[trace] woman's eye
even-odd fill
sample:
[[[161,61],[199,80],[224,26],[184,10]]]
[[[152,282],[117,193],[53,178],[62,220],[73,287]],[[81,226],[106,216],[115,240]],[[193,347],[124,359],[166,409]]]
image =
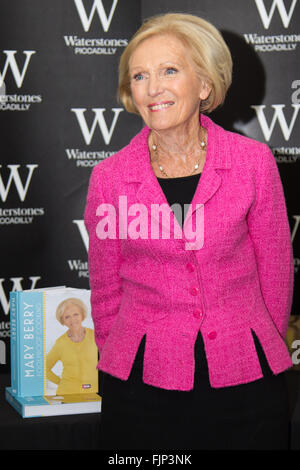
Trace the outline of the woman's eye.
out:
[[[133,76],[133,78],[135,81],[139,81],[143,79],[143,75],[140,73],[136,74]]]
[[[166,74],[168,75],[172,75],[176,73],[177,71],[178,70],[172,67],[166,69]]]

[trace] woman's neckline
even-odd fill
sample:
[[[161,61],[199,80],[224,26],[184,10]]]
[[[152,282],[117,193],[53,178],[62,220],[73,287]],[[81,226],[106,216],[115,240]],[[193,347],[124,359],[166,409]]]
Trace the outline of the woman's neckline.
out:
[[[177,180],[190,179],[197,177],[199,177],[201,174],[201,172],[193,175],[192,175],[177,177],[166,178],[158,177],[157,175],[157,179],[161,181]]]

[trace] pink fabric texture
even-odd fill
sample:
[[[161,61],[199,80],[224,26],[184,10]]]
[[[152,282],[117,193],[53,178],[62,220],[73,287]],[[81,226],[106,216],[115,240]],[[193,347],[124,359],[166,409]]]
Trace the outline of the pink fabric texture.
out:
[[[201,123],[208,131],[208,140],[206,162],[180,237],[174,235],[181,230],[170,207],[171,232],[169,239],[148,237],[141,238],[119,237],[120,221],[116,216],[116,238],[99,239],[100,205],[106,202],[114,206],[117,216],[120,211],[120,196],[126,196],[127,207],[137,203],[148,209],[149,215],[153,204],[168,204],[164,194],[151,167],[147,141],[150,130],[147,126],[123,149],[95,166],[91,175],[85,211],[85,222],[89,235],[89,268],[92,311],[96,340],[100,353],[99,369],[124,380],[128,379],[141,339],[146,334],[146,342],[143,369],[143,381],[147,384],[165,389],[186,391],[193,389],[194,373],[194,345],[199,329],[203,337],[211,387],[217,388],[246,383],[261,378],[262,374],[251,331],[257,335],[273,373],[277,374],[293,366],[285,341],[292,300],[293,282],[293,254],[283,189],[274,156],[266,145],[223,129],[206,116],[201,115]],[[200,204],[204,204],[204,233],[203,246],[193,249],[186,249],[185,226],[195,223]],[[126,223],[128,227],[134,217],[129,215]]]

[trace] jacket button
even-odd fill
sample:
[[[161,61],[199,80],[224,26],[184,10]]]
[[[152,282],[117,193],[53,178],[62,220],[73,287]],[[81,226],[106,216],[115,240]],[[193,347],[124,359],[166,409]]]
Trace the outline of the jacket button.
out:
[[[198,319],[202,318],[203,314],[201,310],[202,309],[195,309],[193,312],[193,316]]]
[[[199,289],[198,287],[191,287],[189,291],[191,295],[195,296],[198,295]]]
[[[211,331],[208,335],[209,339],[213,340],[214,339],[217,337],[217,332],[215,331]]]
[[[189,262],[189,264],[188,262],[186,266],[187,270],[191,273],[192,272],[194,272],[195,268],[194,264],[193,264]]]

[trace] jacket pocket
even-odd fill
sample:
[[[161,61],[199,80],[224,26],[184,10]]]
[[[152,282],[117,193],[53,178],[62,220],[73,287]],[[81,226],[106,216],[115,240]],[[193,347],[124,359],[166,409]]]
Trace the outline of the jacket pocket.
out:
[[[239,254],[238,256],[233,256],[229,260],[226,256],[226,259],[219,258],[218,263],[216,276],[218,288],[218,301],[220,308],[248,309],[248,311],[253,307],[255,299],[255,295],[258,283],[257,270],[254,258],[250,253],[247,256]]]

